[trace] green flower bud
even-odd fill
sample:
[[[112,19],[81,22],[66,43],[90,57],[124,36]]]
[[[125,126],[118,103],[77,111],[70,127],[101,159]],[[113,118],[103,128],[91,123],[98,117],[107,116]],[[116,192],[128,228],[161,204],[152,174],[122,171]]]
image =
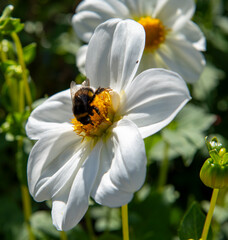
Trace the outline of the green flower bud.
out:
[[[220,189],[228,187],[228,153],[226,153],[226,149],[222,147],[222,144],[218,143],[217,138],[213,138],[211,142],[208,142],[206,137],[206,143],[209,151],[210,157],[204,163],[201,169],[200,173],[200,177],[203,183],[208,187]]]
[[[225,148],[221,148],[219,152],[219,156],[222,157],[223,157],[226,152],[226,149]]]
[[[14,8],[13,5],[8,5],[8,7],[7,5],[3,11],[2,16],[0,16],[0,20],[6,19],[6,18],[10,17]]]

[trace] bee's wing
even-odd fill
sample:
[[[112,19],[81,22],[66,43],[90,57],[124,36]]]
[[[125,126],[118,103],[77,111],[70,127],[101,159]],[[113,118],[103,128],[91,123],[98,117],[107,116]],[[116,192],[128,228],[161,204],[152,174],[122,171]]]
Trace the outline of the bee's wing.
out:
[[[77,85],[73,80],[70,85],[71,98],[73,99],[75,95],[76,92],[83,87],[87,87],[90,86],[90,82],[89,79],[85,79],[87,80],[83,81],[81,85]]]
[[[75,95],[75,93],[79,90],[81,86],[77,85],[73,80],[70,85],[71,99],[73,99]]]
[[[90,85],[90,80],[87,78],[86,80],[82,82],[82,86],[87,87],[91,86]]]

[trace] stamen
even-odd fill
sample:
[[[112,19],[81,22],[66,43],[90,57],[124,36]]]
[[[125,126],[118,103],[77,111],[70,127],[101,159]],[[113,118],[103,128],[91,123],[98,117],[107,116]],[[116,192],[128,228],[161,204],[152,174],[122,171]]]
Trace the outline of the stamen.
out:
[[[161,44],[165,41],[166,37],[166,35],[168,31],[163,24],[160,19],[152,18],[148,16],[147,17],[143,17],[138,20],[138,24],[139,23],[144,27],[146,34],[146,39],[145,50],[152,51],[153,51],[159,48],[160,44]]]

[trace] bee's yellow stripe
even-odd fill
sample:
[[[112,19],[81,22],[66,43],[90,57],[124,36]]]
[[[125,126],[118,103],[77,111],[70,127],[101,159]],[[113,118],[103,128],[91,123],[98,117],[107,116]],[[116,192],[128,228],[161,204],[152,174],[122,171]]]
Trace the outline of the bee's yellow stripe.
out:
[[[77,118],[85,117],[85,116],[89,115],[86,111],[85,113],[79,114],[76,115]]]

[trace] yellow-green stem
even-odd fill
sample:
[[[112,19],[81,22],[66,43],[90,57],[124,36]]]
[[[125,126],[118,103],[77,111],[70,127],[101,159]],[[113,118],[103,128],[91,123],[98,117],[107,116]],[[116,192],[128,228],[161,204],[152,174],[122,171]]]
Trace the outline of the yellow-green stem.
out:
[[[158,184],[158,190],[161,191],[162,191],[162,190],[166,183],[167,179],[168,170],[169,164],[168,154],[169,150],[169,144],[165,142],[164,141],[165,146],[164,147],[164,155],[163,160],[161,164],[159,175]]]
[[[12,82],[10,78],[4,73],[4,76],[9,90],[11,102],[12,106],[14,110],[17,110],[17,101],[16,97],[14,93],[15,86]],[[4,51],[3,48],[1,41],[0,44],[0,56],[1,60],[3,63],[7,61],[8,59],[7,60],[7,55]]]
[[[25,220],[28,231],[29,236],[29,240],[35,240],[35,236],[34,235],[30,224],[31,210],[31,204],[30,197],[27,186],[23,184],[21,184],[21,190],[23,206]]]
[[[67,236],[65,232],[63,231],[61,231],[60,234],[60,239],[63,240],[67,240]]]
[[[88,209],[86,214],[85,217],[87,229],[90,236],[90,239],[92,240],[96,240],[96,238],[95,233],[94,233],[92,224],[91,220],[90,213],[89,209]]]
[[[4,51],[3,48],[1,41],[0,43],[0,48],[1,58],[2,62],[8,61],[7,60],[7,56]]]
[[[21,64],[22,71],[22,75],[24,83],[26,99],[29,107],[30,107],[30,110],[32,110],[32,98],[28,82],[26,70],[26,66],[24,61],[23,52],[22,46],[20,40],[18,36],[14,31],[11,36],[12,36],[13,39],[16,46],[18,59],[20,66]]]
[[[211,196],[210,206],[205,222],[202,234],[202,240],[206,240],[207,238],[208,233],[212,218],[213,214],[217,199],[219,191],[219,189],[213,189],[212,198]]]
[[[21,114],[24,110],[25,103],[24,102],[24,84],[22,80],[19,82],[19,112],[21,112]]]
[[[129,234],[128,219],[128,205],[125,205],[121,207],[122,215],[122,224],[123,236],[123,240],[129,240]]]

